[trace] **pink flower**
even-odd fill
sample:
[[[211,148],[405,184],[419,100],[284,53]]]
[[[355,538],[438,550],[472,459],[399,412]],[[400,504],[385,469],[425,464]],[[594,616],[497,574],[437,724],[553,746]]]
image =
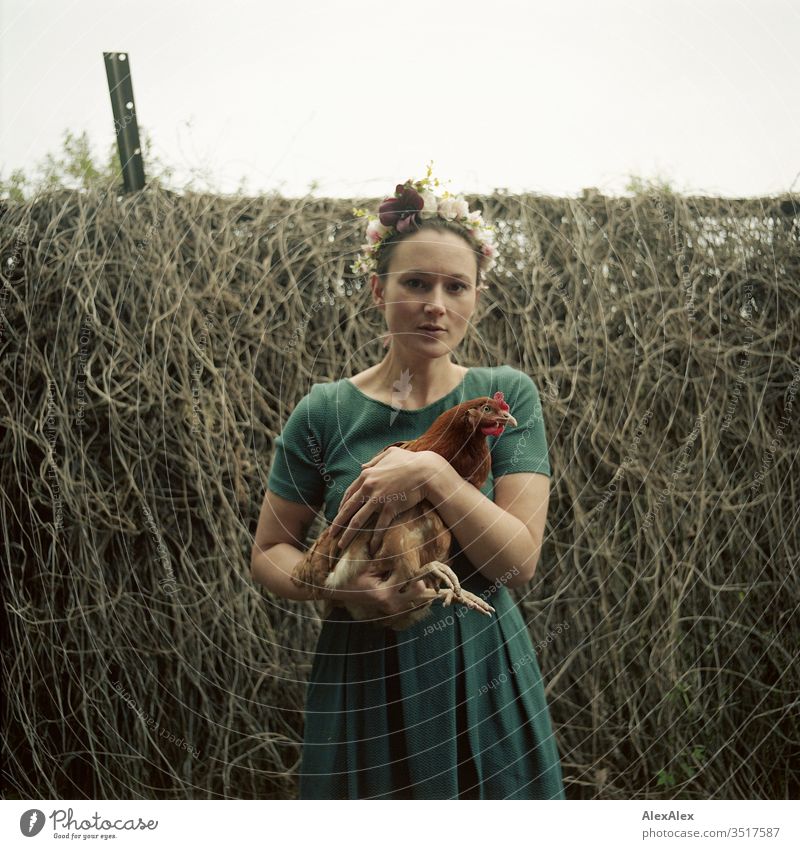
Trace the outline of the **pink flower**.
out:
[[[377,220],[371,220],[367,228],[366,236],[369,243],[374,244],[378,243],[386,234],[389,230]]]

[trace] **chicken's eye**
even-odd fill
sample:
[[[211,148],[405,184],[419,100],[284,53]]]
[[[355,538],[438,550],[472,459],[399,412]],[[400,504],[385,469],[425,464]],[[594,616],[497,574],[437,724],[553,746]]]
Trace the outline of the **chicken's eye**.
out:
[[[487,413],[492,411],[492,408],[488,405],[484,405],[482,409],[484,411],[482,412],[487,412]]]

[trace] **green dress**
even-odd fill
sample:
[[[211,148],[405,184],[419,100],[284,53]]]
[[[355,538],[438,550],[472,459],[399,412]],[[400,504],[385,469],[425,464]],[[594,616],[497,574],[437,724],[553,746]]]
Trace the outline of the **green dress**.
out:
[[[321,627],[307,690],[304,739],[299,779],[300,799],[382,798],[427,799],[565,799],[559,757],[536,655],[526,623],[503,582],[484,577],[463,554],[454,535],[454,570],[464,588],[487,599],[497,611],[490,618],[457,604],[445,609],[436,599],[429,616],[402,633],[356,621],[342,608],[336,608]],[[420,437],[440,414],[460,402],[502,391],[519,426],[487,439],[492,455],[492,472],[481,491],[492,500],[494,479],[508,473],[529,472],[551,475],[538,387],[524,372],[505,366],[471,368],[454,391],[421,409],[405,411],[367,397],[347,379],[315,384],[294,408],[275,444],[267,488],[287,499],[323,508],[328,523],[336,516],[343,493],[360,472],[360,466],[390,443]]]

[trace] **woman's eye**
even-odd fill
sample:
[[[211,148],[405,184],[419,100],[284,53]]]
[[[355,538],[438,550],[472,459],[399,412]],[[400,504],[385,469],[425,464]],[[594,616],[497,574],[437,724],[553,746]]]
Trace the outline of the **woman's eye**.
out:
[[[417,278],[413,278],[405,281],[405,285],[409,287],[415,289],[420,287],[413,284],[418,284],[425,285],[422,281]],[[450,283],[451,288],[452,286],[456,288],[449,291],[456,293],[468,288],[466,284],[460,283]]]
[[[392,570],[388,570],[383,572],[378,575],[380,581],[383,582],[387,581],[392,574]]]

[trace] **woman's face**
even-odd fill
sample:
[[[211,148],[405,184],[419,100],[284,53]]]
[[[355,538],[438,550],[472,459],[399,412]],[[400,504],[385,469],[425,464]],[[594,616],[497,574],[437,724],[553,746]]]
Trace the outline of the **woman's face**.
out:
[[[373,274],[371,282],[375,304],[384,312],[388,330],[392,335],[392,346],[397,345],[419,354],[432,357],[447,355],[456,348],[465,335],[479,295],[476,287],[477,261],[474,253],[465,240],[453,232],[428,229],[419,231],[396,245],[391,259],[387,276],[383,281]],[[425,325],[442,327],[440,332],[426,331]]]

